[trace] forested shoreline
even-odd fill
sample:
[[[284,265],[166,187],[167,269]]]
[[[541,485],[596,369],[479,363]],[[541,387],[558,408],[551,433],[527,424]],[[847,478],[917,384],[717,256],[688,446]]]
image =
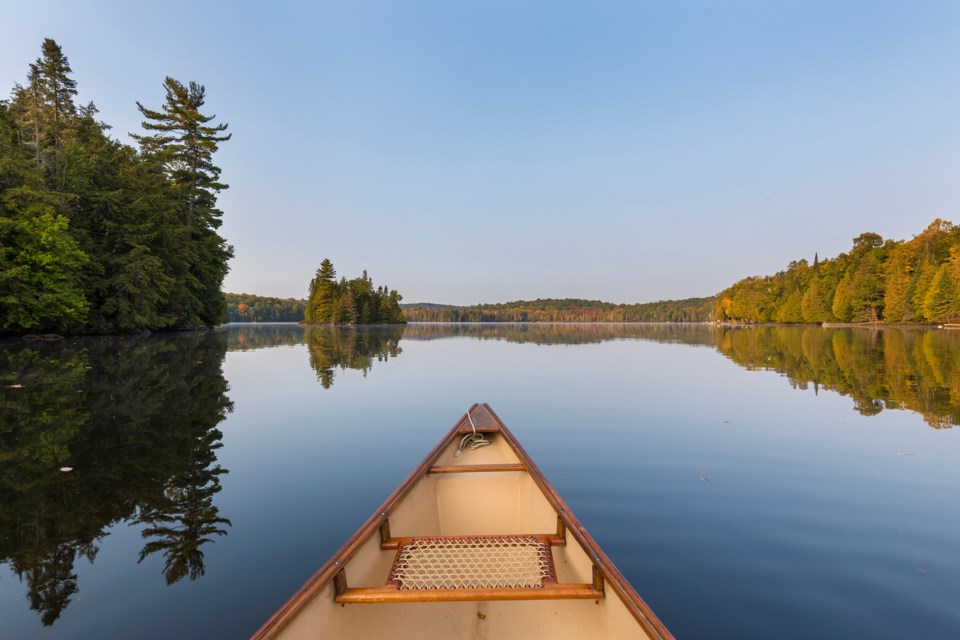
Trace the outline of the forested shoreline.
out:
[[[301,322],[304,318],[307,300],[291,298],[280,298],[241,293],[225,293],[227,321],[233,323],[256,322]]]
[[[864,233],[854,239],[851,251],[828,260],[821,260],[815,255],[812,264],[804,260],[791,262],[786,270],[771,276],[752,276],[739,281],[716,296],[716,320],[755,323],[948,323],[960,321],[960,228],[949,221],[937,219],[918,235],[908,241],[885,240],[876,233]]]
[[[226,187],[212,158],[221,143],[230,139],[226,124],[211,124],[216,116],[203,114],[205,87],[166,77],[164,102],[157,110],[135,103],[143,117],[141,134],[131,134],[137,148],[112,138],[94,103],[77,104],[77,85],[67,57],[55,40],[45,39],[38,59],[28,65],[25,84],[15,84],[10,100],[0,101],[0,334],[56,333],[107,333],[200,328],[225,322],[305,322],[309,324],[363,324],[415,322],[616,322],[869,323],[960,323],[960,227],[939,218],[909,241],[895,241],[867,231],[853,240],[852,250],[831,259],[796,260],[778,274],[744,278],[713,297],[628,304],[578,299],[543,299],[463,306],[424,304],[402,305],[398,291],[375,285],[367,275],[339,280],[330,260],[324,260],[311,282],[307,301],[225,293],[220,290],[234,249],[218,233],[223,212],[217,208],[217,196]]]
[[[67,56],[53,39],[43,41],[41,56],[28,66],[26,85],[15,84],[10,100],[0,101],[0,333],[57,332],[104,333],[197,328],[223,322],[226,306],[221,287],[234,249],[218,234],[222,213],[216,206],[218,193],[226,188],[212,159],[220,143],[229,139],[226,124],[210,124],[215,116],[204,115],[205,87],[194,82],[184,84],[168,76],[163,83],[164,103],[156,110],[135,102],[143,118],[141,134],[131,134],[138,149],[108,136],[110,126],[98,120],[95,104],[76,104],[77,88]]]
[[[808,324],[853,323],[923,324],[960,322],[960,227],[939,218],[909,241],[896,241],[868,232],[854,238],[851,251],[832,258],[792,261],[786,270],[770,276],[753,276],[742,279],[716,296],[635,304],[619,304],[585,299],[543,299],[463,306],[428,303],[398,304],[406,321],[450,323],[473,322],[602,322],[613,323],[646,322],[703,322]],[[400,301],[384,288],[374,289],[366,273],[359,279],[337,281],[332,264],[325,260],[311,284],[311,298],[304,311],[308,323],[343,323],[391,322],[380,317],[396,317],[396,310],[370,313]],[[231,294],[231,321],[279,321],[278,308],[293,308],[304,301],[251,297],[242,308],[242,295]],[[283,317],[293,321],[294,311]]]
[[[404,305],[404,314],[409,322],[706,322],[712,320],[716,298],[708,297],[634,304],[618,304],[600,301],[577,299],[538,299],[534,301],[517,301],[498,304],[482,304],[467,306],[453,306],[424,303]]]

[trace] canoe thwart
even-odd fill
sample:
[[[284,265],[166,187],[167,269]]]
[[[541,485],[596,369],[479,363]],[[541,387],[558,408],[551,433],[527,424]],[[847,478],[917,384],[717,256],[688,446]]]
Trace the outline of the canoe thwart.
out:
[[[498,464],[446,465],[434,465],[427,471],[430,474],[469,473],[488,472],[524,472],[525,468],[522,463],[496,463]]]
[[[380,535],[380,548],[383,550],[398,550],[404,545],[419,538],[414,536],[406,536],[390,537],[389,521],[385,521],[385,526],[381,524]],[[567,542],[565,535],[565,531],[558,531],[558,534],[525,534],[518,536],[490,536],[503,538],[514,537],[529,537],[534,538],[538,541],[551,547],[556,546],[565,546]],[[471,536],[475,538],[484,536]],[[420,539],[424,539],[421,535]]]

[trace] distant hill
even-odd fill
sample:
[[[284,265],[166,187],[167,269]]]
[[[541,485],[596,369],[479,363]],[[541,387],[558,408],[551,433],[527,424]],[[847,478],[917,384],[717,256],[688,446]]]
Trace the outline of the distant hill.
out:
[[[619,304],[594,300],[574,299],[539,299],[532,301],[516,301],[497,304],[482,304],[467,306],[455,306],[430,303],[420,303],[401,305],[408,322],[706,322],[712,320],[717,298],[707,297],[634,304]]]
[[[405,310],[409,308],[424,309],[452,309],[459,308],[455,305],[421,302],[417,303],[401,303],[401,308]]]

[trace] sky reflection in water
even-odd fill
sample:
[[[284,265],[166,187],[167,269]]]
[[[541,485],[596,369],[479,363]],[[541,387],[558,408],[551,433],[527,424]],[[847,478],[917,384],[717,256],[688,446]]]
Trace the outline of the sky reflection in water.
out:
[[[762,327],[738,329],[671,325],[419,325],[361,330],[237,325],[205,337],[77,340],[55,345],[0,343],[0,476],[4,498],[0,512],[0,618],[4,634],[27,638],[128,637],[134,627],[139,637],[246,637],[324,561],[404,477],[472,402],[490,402],[610,556],[677,637],[951,637],[959,629],[960,565],[954,552],[960,525],[960,484],[955,471],[960,375],[960,332]],[[151,539],[186,539],[191,516],[199,547],[157,548],[137,562]],[[50,595],[50,602],[31,610],[30,590]],[[68,481],[56,470],[64,459],[78,468]],[[79,558],[92,542],[99,550],[91,563]],[[32,562],[61,571],[24,570]],[[142,537],[160,523],[171,531]],[[51,606],[60,616],[42,628]],[[77,556],[64,572],[64,554]]]

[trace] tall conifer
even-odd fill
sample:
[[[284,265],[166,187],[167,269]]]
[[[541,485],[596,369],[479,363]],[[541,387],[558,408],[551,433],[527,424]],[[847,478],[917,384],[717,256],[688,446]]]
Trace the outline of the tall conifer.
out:
[[[67,58],[63,53],[62,48],[53,39],[45,38],[42,47],[42,55],[36,63],[42,77],[45,101],[49,109],[49,120],[50,142],[55,154],[62,148],[64,132],[68,123],[77,113],[73,98],[77,94],[76,83],[70,76],[72,71]]]
[[[216,207],[217,194],[229,186],[220,182],[220,168],[213,164],[213,154],[219,149],[219,143],[230,139],[231,134],[221,135],[229,126],[224,123],[213,126],[209,124],[216,116],[203,115],[200,110],[205,103],[205,88],[194,81],[185,85],[168,76],[164,83],[166,99],[160,110],[152,110],[137,102],[138,107],[145,118],[141,125],[150,134],[132,135],[139,143],[143,155],[163,164],[172,183],[172,197],[176,203],[178,212],[177,219],[169,221],[164,239],[166,246],[165,258],[172,268],[171,275],[177,287],[171,292],[168,311],[178,316],[175,323],[179,325],[220,323],[225,317],[226,303],[220,288],[228,269],[227,262],[233,255],[233,249],[216,231],[221,225],[222,212]]]

